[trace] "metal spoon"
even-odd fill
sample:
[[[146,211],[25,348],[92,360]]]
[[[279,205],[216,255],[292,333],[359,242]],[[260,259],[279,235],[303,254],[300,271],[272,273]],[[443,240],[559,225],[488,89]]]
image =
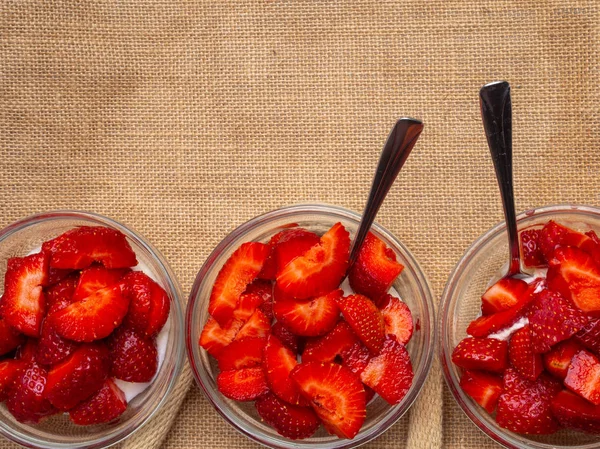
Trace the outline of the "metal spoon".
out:
[[[355,262],[369,230],[382,203],[414,146],[423,129],[423,122],[412,118],[400,118],[393,127],[381,154],[373,180],[368,200],[365,207],[359,227],[353,241],[349,260],[348,271]]]
[[[512,163],[512,114],[509,82],[503,81],[498,81],[484,85],[480,91],[480,104],[483,123],[501,195],[509,241],[510,260],[507,276],[523,275],[520,265],[520,251],[514,202]]]

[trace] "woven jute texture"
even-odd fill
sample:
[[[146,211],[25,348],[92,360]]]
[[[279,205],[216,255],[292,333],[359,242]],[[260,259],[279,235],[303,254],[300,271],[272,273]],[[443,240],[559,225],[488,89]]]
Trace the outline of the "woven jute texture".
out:
[[[452,267],[475,238],[502,219],[499,196],[479,116],[478,89],[486,82],[506,78],[513,86],[515,183],[518,210],[558,203],[600,204],[600,93],[600,4],[592,1],[458,1],[368,0],[344,1],[202,0],[68,1],[6,0],[0,1],[0,221],[2,226],[33,213],[63,208],[94,211],[125,223],[150,240],[167,257],[186,293],[210,250],[233,228],[256,215],[284,205],[305,202],[327,202],[362,211],[379,152],[396,118],[406,115],[424,119],[426,129],[381,210],[377,220],[410,248],[427,274],[438,299]],[[242,448],[257,447],[224,422],[193,385],[187,365],[175,390],[157,417],[122,445],[126,448]],[[495,448],[460,411],[446,389],[436,362],[421,396],[409,413],[368,448]]]

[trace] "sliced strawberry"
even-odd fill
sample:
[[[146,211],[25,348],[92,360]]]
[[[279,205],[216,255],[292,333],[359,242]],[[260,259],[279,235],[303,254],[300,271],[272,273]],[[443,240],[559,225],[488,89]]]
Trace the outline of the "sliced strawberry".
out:
[[[265,374],[262,367],[255,367],[236,370],[223,371],[217,377],[217,386],[219,391],[226,397],[239,401],[251,401],[255,399],[268,391]]]
[[[572,300],[576,306],[585,312],[600,311],[600,269],[591,257],[585,252],[579,249],[571,247],[559,247],[554,251],[552,259],[550,261],[550,267],[548,273],[548,282],[549,288],[556,290]]]
[[[104,384],[96,394],[69,411],[69,415],[72,422],[79,425],[90,425],[107,423],[113,421],[123,414],[127,407],[127,402],[124,394],[119,388],[111,379],[107,379]]]
[[[600,355],[600,319],[590,319],[581,331],[574,335],[574,339],[590,350],[597,355]]]
[[[148,382],[152,380],[158,369],[158,357],[156,345],[154,340],[139,334],[133,330],[125,328],[119,328],[110,338],[108,344],[110,350],[111,370],[111,374],[118,379],[130,382]]]
[[[452,361],[458,366],[467,369],[478,370],[482,370],[494,372],[501,372],[508,366],[508,345],[506,341],[483,338],[473,338],[469,337],[462,340],[455,348],[452,355]]]
[[[552,346],[559,342],[567,339],[584,328],[587,323],[588,318],[567,299],[560,294],[549,290],[543,290],[536,295],[536,300],[532,303],[528,316],[531,329],[531,341],[534,352],[539,353],[548,352]]]
[[[266,338],[249,337],[236,340],[232,342],[220,352],[217,359],[220,371],[225,371],[252,367],[262,365],[263,353],[266,343]]]
[[[268,393],[256,399],[255,406],[262,419],[274,428],[281,435],[294,440],[307,438],[314,434],[320,424],[320,420],[312,409],[308,407],[300,407],[291,405],[283,401],[271,393]]]
[[[262,298],[258,295],[254,293],[244,293],[240,296],[237,307],[233,313],[233,319],[238,320],[245,322],[249,320],[253,315],[260,307],[263,303]]]
[[[38,344],[38,339],[28,338],[17,350],[15,358],[22,361],[28,363],[36,361],[36,356]]]
[[[500,426],[514,432],[526,434],[548,434],[557,431],[559,426],[551,412],[551,400],[562,390],[561,383],[542,372],[536,381],[527,380],[515,370],[509,367],[504,374],[503,381],[503,392],[498,401],[496,420]]]
[[[336,300],[344,318],[361,341],[375,354],[379,353],[383,345],[385,337],[385,325],[383,316],[373,302],[363,295],[353,295]]]
[[[52,322],[57,333],[63,337],[71,340],[89,342],[107,337],[122,321],[128,310],[129,298],[123,295],[120,284],[99,290],[81,301],[76,302],[52,314]]]
[[[308,301],[297,301],[275,287],[275,301],[273,307],[275,317],[293,333],[300,336],[317,336],[322,335],[330,331],[336,324],[339,318],[339,309],[337,303],[337,299],[341,298],[343,293],[341,289],[334,290],[324,295],[316,297]]]
[[[108,269],[100,265],[93,265],[81,271],[78,284],[73,295],[73,301],[79,301],[84,299],[101,289],[112,286],[118,282],[123,277],[127,271],[127,269]]]
[[[600,260],[600,246],[591,237],[559,224],[551,220],[544,227],[540,232],[539,241],[540,249],[548,262],[553,258],[555,249],[560,246],[564,247],[569,246],[578,248],[586,252],[596,260]]]
[[[50,266],[54,268],[71,269],[82,269],[88,267],[94,262],[99,262],[107,268],[125,268],[137,265],[136,256],[124,234],[117,230],[101,227],[82,226],[68,231],[42,245],[43,252],[50,254]]]
[[[271,328],[271,334],[278,338],[282,343],[285,346],[289,349],[294,353],[299,353],[304,347],[304,341],[299,337],[294,334],[286,327],[280,322],[275,322]]]
[[[503,311],[514,307],[529,300],[529,292],[528,285],[524,280],[508,277],[504,277],[488,288],[482,297],[482,314],[488,315]]]
[[[48,277],[47,286],[53,286],[57,284],[67,278],[72,274],[77,275],[73,269],[62,269],[49,267],[48,273]]]
[[[267,340],[267,344],[264,350],[264,356],[263,360],[267,382],[273,393],[283,400],[291,404],[296,405],[307,406],[306,400],[303,399],[297,385],[290,381],[290,372],[298,365],[295,354],[287,348],[274,336],[270,335]]]
[[[241,245],[230,257],[225,263],[218,274],[212,290],[209,302],[209,312],[222,327],[230,321],[237,306],[240,296],[246,289],[248,285],[256,278],[269,254],[269,246],[258,242],[249,242]]]
[[[537,229],[531,229],[520,232],[521,253],[525,267],[542,267],[547,266],[547,261],[540,247],[540,238],[541,230]]]
[[[360,376],[363,383],[370,387],[385,400],[391,404],[398,404],[404,397],[410,388],[414,377],[412,366],[408,352],[403,344],[398,343],[394,337],[386,339],[379,355],[372,358]]]
[[[265,338],[269,335],[270,331],[270,322],[260,309],[257,309],[248,320],[241,328],[234,339],[239,339],[251,337]]]
[[[210,317],[209,318],[202,331],[199,342],[199,345],[205,349],[210,354],[216,358],[222,350],[232,342],[243,325],[245,323],[240,320],[233,320],[224,328],[221,327],[214,318]]]
[[[168,319],[170,308],[170,301],[168,296],[164,289],[144,273],[140,271],[132,271],[124,276],[122,280],[123,291],[125,296],[129,297],[129,310],[124,320],[124,324],[149,337],[152,337],[158,334]]]
[[[413,323],[411,311],[407,305],[399,299],[388,294],[386,294],[381,311],[384,321],[386,335],[394,335],[398,342],[405,345],[410,341],[413,333]]]
[[[277,285],[284,293],[297,299],[305,299],[323,295],[337,288],[345,273],[349,256],[350,242],[349,233],[341,223],[337,223],[321,237],[320,242],[311,248],[302,256],[294,258],[277,274]]]
[[[359,341],[358,341],[342,352],[341,356],[344,366],[351,370],[355,374],[360,376],[369,363],[372,357],[371,352]]]
[[[596,405],[600,405],[600,361],[592,354],[586,350],[582,350],[577,353],[572,358],[563,384],[569,389]]]
[[[268,243],[269,253],[266,259],[260,272],[257,277],[261,280],[274,281],[277,275],[277,265],[274,252],[275,247],[281,238],[285,235],[288,230],[283,230],[276,234],[271,237]]]
[[[553,347],[551,351],[543,355],[543,360],[544,366],[549,373],[560,379],[564,379],[565,378],[573,356],[583,348],[575,339],[570,339],[560,343]]]
[[[305,363],[311,361],[331,362],[359,341],[357,337],[352,330],[348,323],[341,321],[327,334],[319,338],[307,342],[302,355],[302,362]]]
[[[95,394],[102,386],[109,375],[110,365],[108,349],[103,343],[93,343],[82,346],[63,362],[55,366],[49,371],[44,396],[59,410],[68,410]]]
[[[48,256],[44,253],[36,253],[22,258],[16,257],[8,259],[4,290],[0,303],[0,312],[6,323],[23,334],[33,337],[39,337],[42,322],[46,309],[46,302],[43,287],[48,281]]]
[[[52,318],[45,320],[43,324],[40,338],[38,343],[35,357],[38,363],[48,366],[58,364],[72,354],[79,346],[78,344],[62,337],[55,331]]]
[[[0,355],[3,355],[14,350],[20,345],[24,343],[25,337],[17,331],[8,325],[4,319],[0,319]]]
[[[344,438],[351,439],[358,433],[366,417],[366,400],[365,391],[359,378],[345,367],[332,363],[311,362],[298,365],[289,376],[298,385],[304,396],[309,402],[329,433]]]
[[[22,373],[28,364],[25,361],[8,359],[6,360],[0,361],[0,401],[6,400],[17,379]]]
[[[528,302],[517,305],[510,309],[490,315],[480,317],[471,322],[467,329],[468,334],[474,337],[484,337],[509,327],[518,321],[521,317],[525,315],[528,309]]]
[[[45,397],[48,374],[47,370],[34,362],[29,362],[20,374],[15,380],[14,387],[10,390],[6,405],[11,414],[20,422],[38,423],[43,418],[57,413],[57,411]]]
[[[509,344],[509,359],[511,363],[523,377],[531,380],[535,380],[543,370],[542,359],[540,353],[534,353],[532,346],[532,339],[529,324],[514,333],[511,338]]]
[[[394,281],[404,268],[403,265],[396,261],[396,256],[394,252],[386,246],[384,242],[369,231],[355,263],[350,270],[349,275],[349,282],[354,292],[375,299],[387,293]]]
[[[287,265],[291,261],[297,257],[303,256],[307,251],[320,242],[320,237],[314,233],[302,228],[297,228],[284,231],[282,231],[282,235],[274,248],[274,257],[276,261],[277,273],[280,273]]]
[[[73,298],[76,288],[79,282],[79,273],[73,273],[55,284],[46,289],[46,307],[49,312],[53,308],[54,304],[62,304],[57,308],[64,308],[62,305],[66,306],[74,301]]]
[[[552,413],[562,426],[581,430],[586,432],[595,433],[600,433],[600,406],[591,404],[591,403],[567,390],[563,390],[554,397],[551,406]]]
[[[491,413],[495,410],[499,396],[501,395],[503,389],[501,377],[481,371],[467,370],[462,374],[460,381],[460,385],[464,392],[468,395],[487,411]]]
[[[257,295],[262,299],[262,303],[259,307],[268,319],[272,320],[274,316],[273,313],[273,285],[270,281],[266,281],[262,279],[258,279],[248,285],[244,293],[247,294],[253,294]]]

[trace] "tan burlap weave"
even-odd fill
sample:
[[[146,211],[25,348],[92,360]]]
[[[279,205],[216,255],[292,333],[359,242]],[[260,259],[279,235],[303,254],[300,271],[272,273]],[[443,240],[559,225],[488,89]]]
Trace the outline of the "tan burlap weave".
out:
[[[453,265],[476,237],[503,218],[495,180],[479,118],[477,95],[480,85],[496,79],[509,79],[513,87],[515,180],[518,209],[564,202],[600,205],[600,93],[600,4],[592,1],[387,1],[161,0],[67,1],[1,0],[0,5],[0,226],[36,212],[62,208],[89,210],[113,217],[140,232],[165,254],[188,293],[196,273],[213,247],[233,228],[257,214],[291,203],[322,201],[361,211],[381,147],[394,120],[405,114],[423,119],[427,127],[377,219],[409,246],[428,275],[438,299]],[[193,385],[188,366],[166,406],[146,427],[122,445],[126,448],[244,448],[256,446],[223,422]],[[445,389],[436,363],[423,393],[409,415],[368,446],[374,448],[486,448],[495,446],[466,419]]]

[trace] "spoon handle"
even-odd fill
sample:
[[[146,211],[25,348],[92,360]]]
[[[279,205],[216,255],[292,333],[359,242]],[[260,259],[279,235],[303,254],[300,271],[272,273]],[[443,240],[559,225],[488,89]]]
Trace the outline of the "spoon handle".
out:
[[[410,118],[400,118],[393,127],[381,154],[373,180],[368,200],[365,207],[360,224],[353,243],[348,266],[350,268],[355,262],[361,247],[380,207],[384,199],[409,155],[423,129],[423,122]]]
[[[498,81],[483,86],[480,91],[480,104],[483,123],[500,190],[509,240],[510,262],[508,276],[520,273],[520,254],[514,200],[512,164],[512,112],[509,82],[504,81]]]

